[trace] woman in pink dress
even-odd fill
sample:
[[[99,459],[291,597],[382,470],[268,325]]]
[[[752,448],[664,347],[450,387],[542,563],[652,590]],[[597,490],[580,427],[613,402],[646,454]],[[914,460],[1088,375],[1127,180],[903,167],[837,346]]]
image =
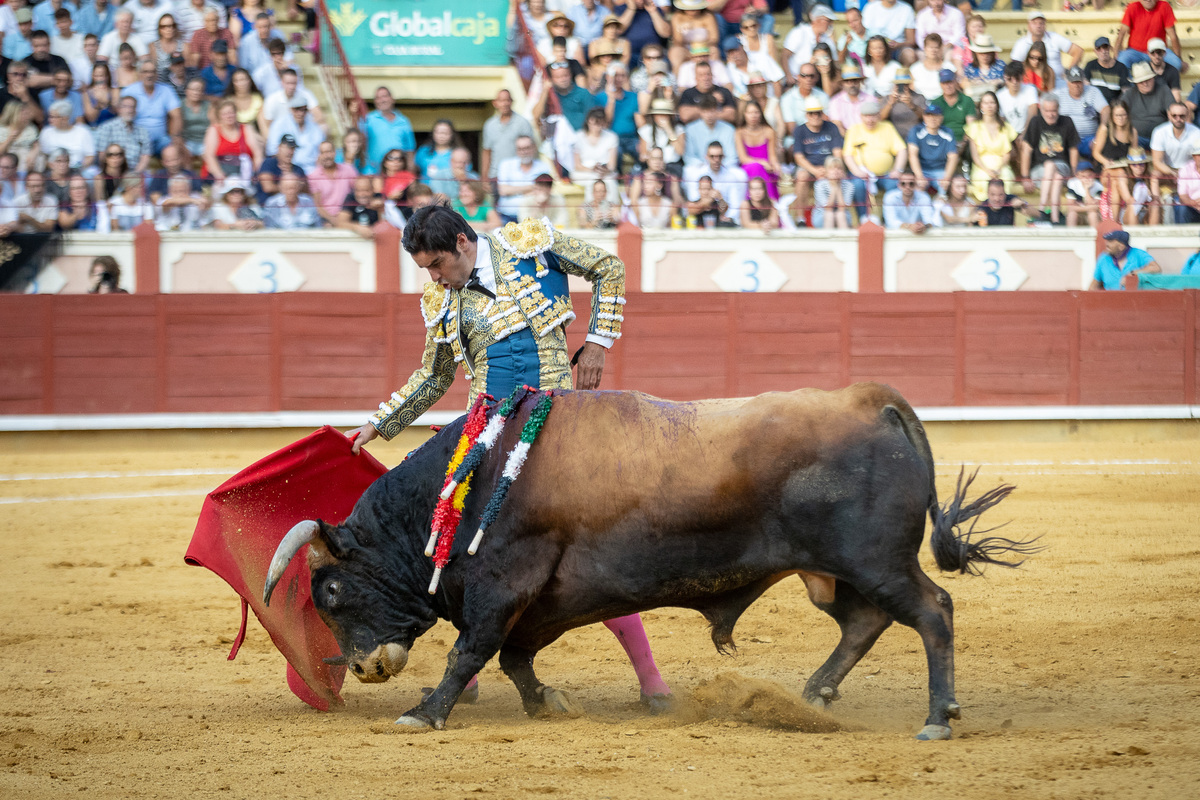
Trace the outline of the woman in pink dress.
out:
[[[762,107],[754,99],[746,102],[742,112],[742,120],[735,133],[735,138],[739,164],[746,173],[748,181],[757,178],[762,178],[766,184],[769,197],[774,201],[779,199],[778,184],[780,169],[777,138],[773,129],[766,124]]]

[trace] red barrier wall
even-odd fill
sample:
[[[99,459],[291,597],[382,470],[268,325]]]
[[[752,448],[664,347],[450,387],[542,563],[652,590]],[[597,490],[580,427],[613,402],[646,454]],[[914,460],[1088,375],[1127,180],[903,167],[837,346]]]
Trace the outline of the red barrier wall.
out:
[[[633,388],[674,399],[744,395],[809,386],[829,389],[867,378],[891,383],[916,405],[1170,404],[1197,403],[1197,291],[1182,292],[877,294],[632,294],[626,307],[625,335],[609,355],[603,388]],[[399,387],[419,361],[425,332],[415,297],[392,294],[295,294],[251,296],[159,295],[57,296],[0,296],[0,413],[124,413],[368,409]],[[466,382],[460,379],[439,408],[458,409],[465,405]],[[572,326],[571,348],[581,345],[586,327],[581,319]],[[586,314],[588,297],[576,296],[576,311]]]

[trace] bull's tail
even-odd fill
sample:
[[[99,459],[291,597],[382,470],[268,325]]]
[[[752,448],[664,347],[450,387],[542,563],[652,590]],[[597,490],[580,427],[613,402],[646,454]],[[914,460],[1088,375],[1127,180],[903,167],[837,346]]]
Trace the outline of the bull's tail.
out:
[[[976,477],[978,470],[967,476],[964,467],[960,472],[955,492],[947,503],[939,505],[936,488],[935,467],[931,449],[922,424],[911,407],[904,403],[887,405],[884,410],[900,427],[925,464],[929,478],[929,494],[928,509],[932,526],[931,547],[939,570],[975,574],[980,574],[983,563],[1011,567],[1020,566],[1025,560],[1009,561],[1002,558],[1007,552],[1026,557],[1045,549],[1036,544],[1037,539],[1018,541],[1000,537],[983,535],[997,529],[976,530],[980,515],[1006,498],[1016,487],[1007,483],[991,490],[969,503],[964,503],[967,490]],[[961,526],[969,522],[969,527],[964,531]]]

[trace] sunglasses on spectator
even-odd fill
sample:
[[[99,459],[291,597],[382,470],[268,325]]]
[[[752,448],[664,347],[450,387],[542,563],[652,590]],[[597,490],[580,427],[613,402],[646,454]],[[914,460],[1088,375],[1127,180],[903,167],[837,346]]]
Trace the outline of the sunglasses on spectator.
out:
[[[900,181],[898,186],[905,187],[912,187],[916,186],[915,181]]]
[[[803,78],[812,79],[816,79],[817,75],[815,72],[801,72],[799,77]]]
[[[401,160],[401,156],[397,154],[391,154],[393,155],[388,155],[385,160]]]
[[[123,155],[123,153],[119,151],[113,151],[107,152],[105,154],[106,157],[119,157]]]
[[[1188,118],[1186,114],[1169,114],[1168,116],[1172,119],[1184,119]]]
[[[174,28],[177,26],[173,23],[159,23],[158,27],[161,29],[164,28]]]
[[[758,28],[758,24],[753,22],[749,23],[744,23],[740,26],[742,30],[752,30]]]

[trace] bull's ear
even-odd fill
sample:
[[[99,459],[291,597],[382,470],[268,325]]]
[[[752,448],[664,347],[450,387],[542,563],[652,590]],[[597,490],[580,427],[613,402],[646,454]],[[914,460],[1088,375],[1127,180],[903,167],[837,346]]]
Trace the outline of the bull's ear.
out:
[[[321,520],[316,520],[320,531],[313,543],[314,548],[320,547],[326,554],[334,559],[345,559],[353,550],[358,549],[359,545],[352,532],[346,527],[329,525]]]

